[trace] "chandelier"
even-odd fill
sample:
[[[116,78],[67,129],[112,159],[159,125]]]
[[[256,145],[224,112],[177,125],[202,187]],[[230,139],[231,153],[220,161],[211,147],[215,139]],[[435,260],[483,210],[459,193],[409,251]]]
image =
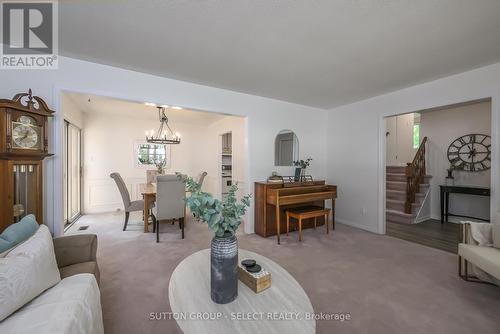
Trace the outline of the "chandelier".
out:
[[[178,133],[174,133],[170,127],[168,123],[168,118],[165,113],[165,107],[161,106],[156,106],[158,110],[158,113],[160,124],[157,134],[154,130],[146,131],[146,141],[149,143],[159,144],[163,145],[168,144],[180,144],[180,136]]]

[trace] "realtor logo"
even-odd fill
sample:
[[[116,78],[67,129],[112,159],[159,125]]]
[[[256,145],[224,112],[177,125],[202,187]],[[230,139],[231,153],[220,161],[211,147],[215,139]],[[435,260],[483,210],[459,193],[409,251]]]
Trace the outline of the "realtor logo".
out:
[[[57,36],[57,1],[3,1],[1,5],[2,32],[1,55],[0,69],[57,69],[58,34]]]

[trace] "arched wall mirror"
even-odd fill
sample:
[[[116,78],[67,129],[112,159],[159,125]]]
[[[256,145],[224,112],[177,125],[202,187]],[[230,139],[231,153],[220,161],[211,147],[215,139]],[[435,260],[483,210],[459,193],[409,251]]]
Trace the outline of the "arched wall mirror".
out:
[[[298,139],[294,132],[290,130],[282,130],[277,134],[275,141],[275,166],[293,166],[293,161],[298,160],[299,148],[299,144]]]

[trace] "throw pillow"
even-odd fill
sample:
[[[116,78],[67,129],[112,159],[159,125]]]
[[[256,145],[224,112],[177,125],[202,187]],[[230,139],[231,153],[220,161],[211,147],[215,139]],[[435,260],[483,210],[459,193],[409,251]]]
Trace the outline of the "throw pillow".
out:
[[[18,244],[26,240],[37,232],[39,226],[36,220],[34,215],[31,214],[24,217],[17,223],[12,224],[6,228],[0,236],[0,253],[3,253],[8,250],[12,248]]]
[[[21,307],[35,298],[40,294],[60,281],[60,274],[56,262],[53,244],[52,237],[48,229],[45,225],[40,225],[36,233],[25,242],[19,245],[7,254],[4,258],[0,258],[0,322]]]

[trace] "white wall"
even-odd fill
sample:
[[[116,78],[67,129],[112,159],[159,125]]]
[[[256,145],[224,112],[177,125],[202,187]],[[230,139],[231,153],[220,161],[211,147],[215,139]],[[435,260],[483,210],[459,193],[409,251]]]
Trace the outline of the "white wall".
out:
[[[138,143],[144,142],[144,132],[148,129],[157,127],[158,119],[121,117],[104,112],[87,112],[83,114],[85,119],[83,168],[84,192],[84,213],[91,213],[113,211],[123,207],[121,198],[114,182],[109,176],[111,172],[119,172],[127,185],[132,199],[140,199],[139,184],[146,182],[146,170],[155,169],[155,166],[140,166],[136,164],[136,147]],[[207,127],[202,125],[180,123],[176,122],[175,130],[182,134],[182,143],[178,145],[170,145],[170,155],[166,173],[171,174],[179,172],[195,176],[205,165],[207,161],[195,158],[198,152],[208,149],[206,138],[208,134]],[[216,160],[215,155],[211,159]]]
[[[499,165],[499,135],[500,63],[412,87],[333,109],[328,113],[328,181],[339,185],[339,198],[336,205],[338,221],[375,232],[385,233],[385,181],[384,177],[385,145],[385,126],[384,117],[404,113],[414,112],[440,106],[492,97],[492,161],[491,180],[492,194],[490,215],[500,207],[498,192],[500,188]]]
[[[45,160],[45,200],[44,211],[45,221],[56,235],[62,234],[62,144],[61,140],[63,119],[61,112],[60,98],[62,90],[106,96],[141,102],[152,102],[182,106],[190,109],[203,110],[243,116],[247,116],[248,150],[247,183],[253,191],[253,182],[266,179],[274,169],[274,137],[281,129],[292,129],[299,138],[301,156],[310,156],[315,160],[309,171],[318,179],[326,177],[326,129],[327,111],[266,98],[174,80],[103,65],[63,57],[59,57],[59,70],[0,70],[0,96],[10,98],[19,92],[23,92],[32,87],[34,94],[44,98],[50,107],[57,111],[51,124],[50,149],[56,156]],[[250,233],[254,232],[252,206],[249,216],[249,221],[245,226],[245,232]],[[291,167],[281,173],[293,173]]]
[[[440,219],[439,185],[445,184],[446,172],[450,165],[447,156],[447,150],[452,141],[463,135],[475,133],[491,135],[491,102],[484,102],[475,104],[430,111],[421,113],[421,123],[420,132],[421,138],[428,136],[427,155],[427,173],[433,176],[431,180],[431,218]],[[490,210],[489,198],[485,197],[455,194],[451,194],[450,209],[452,213],[478,217],[488,219]],[[466,185],[487,187],[491,185],[490,170],[480,172],[454,171],[455,185]],[[457,222],[465,218],[450,217],[450,221]]]
[[[83,111],[79,109],[79,108],[67,95],[63,94],[61,97],[61,109],[64,115],[64,119],[83,130],[84,127],[84,116]]]
[[[415,123],[415,117],[416,113],[409,113],[407,114],[399,115],[386,118],[386,129],[389,133],[386,137],[386,161],[387,165],[406,166],[408,162],[412,161],[417,150],[413,148],[413,127]]]

